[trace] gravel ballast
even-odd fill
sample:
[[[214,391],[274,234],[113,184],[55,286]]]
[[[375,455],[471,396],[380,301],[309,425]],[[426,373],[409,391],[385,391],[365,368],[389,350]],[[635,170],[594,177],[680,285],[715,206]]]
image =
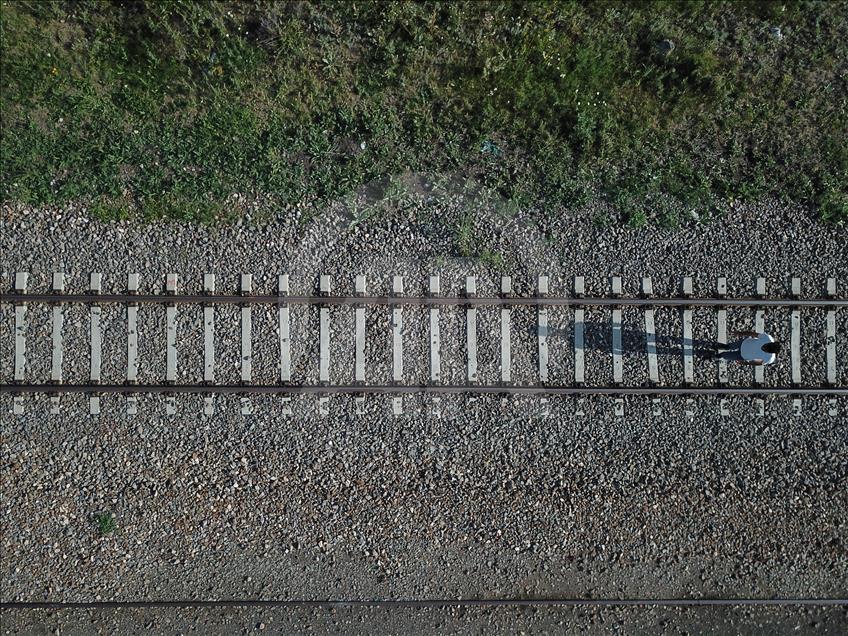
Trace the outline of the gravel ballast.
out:
[[[390,397],[368,398],[364,414],[356,415],[352,397],[334,397],[322,418],[312,395],[292,398],[292,416],[282,416],[279,398],[255,396],[252,416],[242,416],[238,397],[216,398],[216,415],[203,418],[201,397],[179,396],[177,416],[165,416],[163,398],[140,396],[137,416],[126,416],[124,397],[104,397],[100,417],[90,417],[85,397],[63,397],[61,415],[50,415],[46,396],[28,396],[24,416],[11,416],[12,399],[2,396],[2,601],[67,601],[247,598],[306,599],[489,597],[844,597],[848,588],[845,400],[805,399],[800,417],[788,399],[768,398],[761,418],[752,400],[729,399],[730,416],[721,417],[719,400],[626,398],[621,418],[611,398],[517,399],[408,396],[403,416],[392,416]],[[367,274],[370,293],[388,294],[392,275],[403,275],[406,295],[424,293],[428,274],[441,273],[443,294],[461,293],[467,275],[477,275],[480,296],[497,293],[500,273],[479,260],[456,257],[451,222],[465,204],[450,200],[387,215],[352,227],[342,208],[332,206],[314,221],[290,222],[255,213],[252,221],[224,227],[93,222],[81,212],[4,208],[0,254],[3,290],[11,289],[15,271],[30,271],[32,291],[48,290],[52,271],[66,271],[68,290],[86,290],[89,271],[104,272],[104,291],[123,291],[128,271],[141,273],[142,292],[163,290],[165,272],[179,272],[181,291],[201,291],[203,272],[216,272],[219,292],[237,292],[239,272],[253,273],[256,293],[276,293],[277,274],[290,273],[293,293],[313,293],[320,273],[334,275],[334,292],[352,292],[354,274]],[[774,295],[788,295],[790,276],[803,276],[805,297],[821,295],[828,276],[840,278],[839,296],[844,297],[848,252],[845,229],[824,226],[773,202],[738,207],[719,223],[680,230],[595,228],[586,210],[542,224],[531,217],[499,220],[480,213],[475,229],[479,244],[500,253],[518,294],[532,293],[538,273],[551,275],[551,295],[569,293],[573,275],[586,276],[586,294],[608,293],[610,275],[623,275],[625,294],[635,294],[642,275],[652,275],[656,296],[678,294],[680,276],[694,276],[696,295],[709,296],[718,276],[727,276],[729,295],[751,295],[754,277],[764,274]],[[164,309],[140,311],[141,381],[164,379]],[[274,382],[278,357],[275,309],[255,307],[253,365],[256,381]],[[317,382],[317,308],[303,309],[293,320],[293,371],[297,377]],[[391,380],[390,309],[368,313],[368,373],[375,383]],[[180,380],[198,381],[202,373],[201,310],[180,308]],[[239,314],[237,308],[220,308],[216,317],[221,382],[238,381]],[[426,314],[410,310],[404,319],[405,376],[416,382],[427,378]],[[86,379],[88,311],[71,307],[66,318],[66,378]],[[353,379],[353,309],[339,307],[332,316],[334,381]],[[533,310],[513,311],[514,377],[527,383],[535,373]],[[464,314],[443,309],[444,381],[464,379]],[[104,381],[122,381],[126,332],[119,309],[106,309],[104,317]],[[31,372],[44,382],[49,372],[50,311],[34,305],[28,327]],[[569,310],[551,310],[551,379],[558,383],[571,377]],[[497,310],[479,310],[480,376],[486,382],[498,379]],[[763,620],[836,622],[840,611],[744,610],[740,626]],[[0,360],[3,383],[12,377],[13,311],[3,304]],[[586,352],[588,383],[611,384],[610,357],[598,348]],[[444,623],[457,631],[504,619],[474,610]],[[611,611],[645,630],[667,609]],[[824,353],[805,349],[805,376],[817,383],[823,378]],[[657,333],[679,333],[679,312],[657,310]],[[625,384],[644,381],[643,359],[625,356]],[[117,530],[100,537],[92,516],[105,510],[115,514]],[[708,337],[714,327],[709,312],[695,311],[695,338]],[[541,620],[574,624],[573,610],[540,611]],[[671,355],[660,360],[663,377],[679,377],[681,360]],[[767,384],[786,384],[788,359],[767,372]],[[753,322],[753,311],[729,311],[730,329]],[[773,311],[775,331],[788,334],[786,311]],[[640,313],[625,309],[625,328],[639,331]],[[697,621],[697,610],[675,610],[670,621]],[[715,371],[697,363],[696,380],[712,383]],[[609,310],[591,311],[586,320],[608,325]],[[74,620],[109,620],[108,615],[80,613]],[[25,630],[26,619],[13,611],[11,624]],[[845,311],[838,313],[839,334],[847,334]],[[259,611],[238,617],[248,630]],[[811,313],[809,324],[823,329],[823,321]]]
[[[354,634],[417,634],[424,633],[457,634],[571,633],[606,634],[613,632],[651,634],[695,633],[722,636],[729,633],[742,635],[811,633],[841,635],[848,615],[842,607],[768,607],[660,608],[649,607],[611,608],[578,607],[526,608],[508,606],[495,608],[406,608],[394,609],[349,607],[333,609],[299,608],[179,608],[36,611],[27,610],[3,611],[2,620],[5,634],[73,633],[170,634]]]

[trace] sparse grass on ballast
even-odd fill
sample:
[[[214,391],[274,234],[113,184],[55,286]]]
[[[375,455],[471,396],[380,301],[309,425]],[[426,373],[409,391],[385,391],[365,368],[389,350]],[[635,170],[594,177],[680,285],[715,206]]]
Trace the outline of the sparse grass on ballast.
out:
[[[102,512],[94,514],[94,519],[98,532],[102,536],[106,536],[112,534],[117,528],[117,524],[113,515],[111,512]]]
[[[84,199],[99,217],[143,216],[195,220],[221,218],[231,211],[226,198],[235,193],[262,194],[282,202],[334,198],[406,171],[465,174],[519,204],[535,203],[550,212],[585,201],[589,189],[599,187],[622,214],[610,223],[677,225],[680,211],[706,219],[730,200],[774,196],[814,206],[823,220],[848,221],[848,150],[844,141],[848,123],[848,5],[845,1],[727,2],[294,2],[97,1],[3,0],[0,27],[2,197],[35,205]],[[665,54],[658,44],[670,39],[675,47]]]

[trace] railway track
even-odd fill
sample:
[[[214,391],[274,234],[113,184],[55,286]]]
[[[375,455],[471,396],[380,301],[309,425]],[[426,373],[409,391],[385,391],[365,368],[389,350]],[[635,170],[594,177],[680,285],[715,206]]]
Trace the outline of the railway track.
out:
[[[149,601],[33,602],[0,602],[0,610],[72,610],[76,609],[97,610],[109,609],[224,608],[258,607],[263,608],[291,608],[302,607],[320,609],[371,608],[472,608],[519,607],[540,608],[563,607],[811,607],[848,606],[848,598],[805,598],[566,598],[531,599],[523,598],[457,599],[410,599],[398,600],[382,599],[360,600],[356,599],[334,600],[272,600],[250,599]]]
[[[140,293],[138,274],[129,274],[121,293],[103,293],[103,275],[92,273],[88,292],[66,293],[64,274],[53,274],[51,290],[30,290],[28,273],[17,273],[13,290],[0,298],[14,319],[13,377],[3,377],[0,392],[14,394],[14,413],[23,413],[26,394],[49,394],[55,412],[59,412],[59,395],[87,394],[90,414],[99,414],[101,395],[126,394],[128,413],[136,413],[138,394],[164,394],[167,413],[175,413],[178,394],[202,394],[206,414],[214,413],[214,395],[242,395],[242,413],[250,414],[250,395],[278,395],[288,413],[292,394],[315,394],[323,414],[332,394],[353,394],[359,405],[367,395],[390,395],[394,414],[402,413],[404,394],[479,394],[560,396],[565,395],[609,395],[621,400],[627,395],[751,396],[761,402],[764,395],[791,395],[797,411],[804,396],[827,396],[834,414],[836,397],[848,395],[848,389],[840,385],[837,355],[837,314],[848,302],[837,295],[837,279],[826,279],[821,296],[802,298],[800,278],[791,278],[789,297],[768,297],[765,278],[757,278],[753,297],[728,297],[726,280],[719,277],[707,298],[694,295],[692,278],[682,278],[677,297],[655,297],[651,278],[642,278],[638,295],[624,296],[621,277],[610,278],[608,295],[587,296],[583,277],[574,277],[569,295],[551,296],[549,277],[539,276],[533,294],[515,295],[511,277],[501,277],[498,294],[477,295],[478,277],[466,277],[463,294],[442,295],[440,276],[429,276],[426,295],[404,295],[404,278],[394,276],[390,295],[368,295],[365,276],[355,276],[353,295],[332,295],[330,276],[320,276],[317,294],[291,295],[288,275],[278,276],[277,294],[254,294],[252,275],[242,274],[238,293],[217,294],[215,275],[204,275],[203,293],[178,293],[178,275],[167,274],[163,293]],[[787,334],[788,378],[777,385],[768,376],[772,368],[732,369],[725,360],[709,360],[704,353],[711,341],[734,339],[730,324],[742,321],[746,328]],[[28,310],[49,306],[49,377],[36,377],[27,361],[31,338]],[[153,312],[164,324],[164,341],[158,355],[165,377],[150,378],[142,373],[147,358],[141,354],[139,316]],[[216,322],[225,311],[238,311],[238,380],[223,380]],[[188,382],[177,372],[183,338],[202,333],[202,359]],[[64,341],[65,315],[73,308],[87,310],[88,336],[85,351]],[[121,336],[120,354],[113,341],[105,354],[103,310],[121,313]],[[68,357],[88,358],[87,378],[68,379],[64,366]],[[390,377],[378,377],[368,356],[381,358],[382,349],[390,349]],[[807,350],[823,354],[823,374],[804,367],[801,342]],[[676,334],[662,334],[656,327],[660,312],[673,312]],[[254,361],[259,355],[267,368],[267,356],[274,356],[274,378],[254,373]],[[254,331],[254,312],[276,313],[273,326]],[[179,313],[192,310],[197,320],[188,326],[177,321]],[[106,355],[112,368],[122,368],[121,378],[103,372]],[[674,368],[661,373],[669,356],[675,359]],[[457,326],[448,338],[444,322]],[[526,362],[520,371],[516,359]]]

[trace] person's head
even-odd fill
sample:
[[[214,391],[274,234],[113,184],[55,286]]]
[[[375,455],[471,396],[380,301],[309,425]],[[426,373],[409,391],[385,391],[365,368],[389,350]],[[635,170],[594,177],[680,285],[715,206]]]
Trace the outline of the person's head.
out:
[[[762,350],[768,353],[776,354],[780,352],[781,348],[780,343],[776,342],[770,342],[762,345]]]

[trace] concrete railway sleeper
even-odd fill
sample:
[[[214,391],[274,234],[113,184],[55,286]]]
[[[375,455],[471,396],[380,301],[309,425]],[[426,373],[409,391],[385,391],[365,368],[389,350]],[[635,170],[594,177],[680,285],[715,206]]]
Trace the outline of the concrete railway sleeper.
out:
[[[138,394],[164,394],[167,414],[175,415],[177,394],[202,394],[206,416],[214,414],[214,395],[240,395],[243,415],[253,414],[250,395],[277,395],[284,402],[283,413],[291,414],[290,401],[298,393],[318,396],[320,413],[327,414],[330,394],[356,395],[357,412],[362,412],[365,395],[390,395],[394,415],[403,413],[403,395],[428,394],[436,403],[442,395],[463,394],[540,397],[606,395],[616,397],[615,413],[622,416],[624,396],[685,396],[688,415],[693,396],[752,396],[761,415],[767,395],[791,396],[795,413],[800,414],[802,397],[827,396],[830,414],[835,415],[837,398],[848,396],[848,388],[840,386],[837,353],[837,313],[848,306],[848,300],[838,297],[836,278],[827,279],[821,297],[801,298],[801,279],[792,277],[789,298],[767,297],[765,278],[756,278],[754,297],[729,298],[724,277],[710,285],[710,297],[696,297],[692,277],[682,277],[677,297],[656,297],[650,277],[640,279],[641,295],[626,297],[621,276],[610,277],[609,295],[587,296],[583,277],[574,277],[569,295],[551,295],[551,276],[537,277],[534,296],[515,295],[512,277],[501,277],[498,295],[478,295],[478,276],[466,277],[463,294],[443,296],[440,276],[429,276],[428,293],[418,296],[404,293],[404,277],[393,276],[389,295],[367,295],[365,275],[355,276],[355,295],[332,295],[331,277],[322,274],[317,295],[291,295],[289,275],[279,275],[277,294],[255,294],[252,274],[242,274],[238,294],[216,294],[216,275],[204,275],[202,294],[179,293],[176,274],[166,275],[164,293],[139,294],[139,274],[128,275],[124,293],[103,293],[104,275],[91,273],[88,293],[68,293],[64,273],[54,274],[51,292],[31,293],[28,272],[16,273],[14,289],[0,299],[14,307],[14,372],[0,384],[0,392],[13,395],[13,412],[24,413],[24,394],[50,394],[52,413],[59,413],[59,395],[87,394],[90,414],[100,414],[102,395],[127,395],[127,414],[136,414]],[[758,366],[746,382],[731,383],[727,363],[704,355],[694,334],[709,333],[713,342],[734,338],[728,326],[733,311],[746,313],[747,329],[785,330],[789,374],[784,383],[765,383],[768,370]],[[157,381],[140,382],[139,313],[156,310],[154,305],[163,305],[165,378]],[[64,329],[66,308],[75,304],[89,307],[89,376],[82,381],[67,377],[62,364],[70,358]],[[240,306],[239,380],[236,384],[216,377],[216,357],[223,349],[217,344],[216,307]],[[179,377],[180,315],[192,305],[202,308],[203,360],[197,382],[184,382]],[[35,382],[28,372],[28,320],[33,320],[32,306],[49,305],[52,346],[49,378]],[[124,306],[126,360],[120,361],[127,374],[118,381],[105,381],[104,306]],[[367,318],[388,311],[386,341],[392,377],[368,381],[368,356],[377,356],[365,342],[375,326]],[[253,367],[256,337],[275,343],[278,359],[274,379],[258,379]],[[293,369],[298,347],[316,354],[317,381]],[[260,333],[250,308],[263,305],[275,308],[274,333]],[[802,340],[808,350],[820,350],[823,363],[816,379],[802,367]],[[445,347],[451,311],[464,327],[461,346]],[[659,311],[677,313],[676,332],[672,336],[658,334]],[[351,307],[350,334],[340,334],[331,311]],[[532,311],[532,337],[521,341],[517,313]],[[532,378],[517,373],[516,354],[532,358]],[[677,356],[681,367],[662,373],[661,355]],[[353,354],[349,370],[339,368],[349,363],[332,348],[349,344]],[[465,367],[460,379],[447,373],[451,358]],[[607,365],[611,378],[601,385],[591,381]],[[315,321],[297,322],[297,312],[316,311]],[[711,368],[715,379],[706,382],[697,367]],[[636,364],[641,371],[637,380],[626,377]],[[603,324],[591,323],[592,313],[605,315]],[[486,345],[498,348],[496,355],[486,358]],[[424,369],[423,378],[408,369],[417,365]],[[496,366],[487,376],[485,365]],[[626,332],[625,324],[639,329]]]

